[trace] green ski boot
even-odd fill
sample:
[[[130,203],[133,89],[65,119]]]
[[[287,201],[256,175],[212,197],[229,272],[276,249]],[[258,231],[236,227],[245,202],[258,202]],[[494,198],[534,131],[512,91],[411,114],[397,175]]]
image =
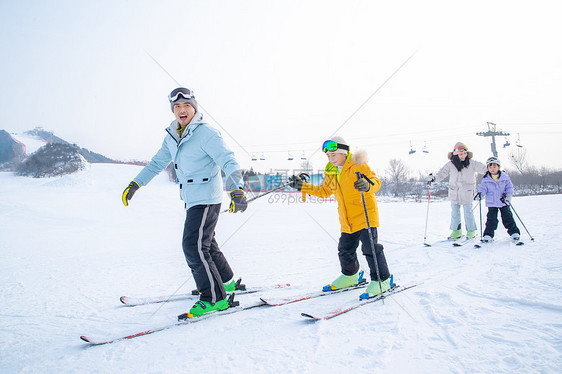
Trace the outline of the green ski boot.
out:
[[[364,274],[363,270],[359,270],[356,274],[349,276],[342,274],[335,280],[330,284],[323,287],[323,291],[327,292],[349,287],[354,286],[358,284],[363,281],[363,274]]]
[[[225,283],[224,284],[225,291],[228,293],[233,292],[237,290],[245,290],[246,288],[247,287],[243,284],[241,284],[241,278],[239,278],[236,282],[233,277],[233,279]]]
[[[451,234],[448,238],[448,240],[457,240],[461,238],[462,236],[462,231],[460,230],[453,230]]]
[[[476,236],[476,231],[474,230],[469,230],[471,231],[467,231],[466,237],[468,238],[466,239],[474,239]]]
[[[370,282],[368,288],[367,286],[366,292],[360,295],[360,299],[366,299],[374,297],[379,295],[387,291],[393,287],[393,275],[385,280],[380,282],[380,283],[376,280]]]
[[[229,307],[228,298],[224,299],[216,302],[217,303],[212,304],[206,301],[200,300],[196,302],[187,314],[187,318],[198,317],[211,312],[216,311],[224,310]]]
[[[246,290],[246,286],[245,284],[241,284],[241,278],[240,278],[236,281],[235,282],[233,277],[231,280],[226,282],[223,284],[226,292],[229,293],[236,291],[244,291]],[[192,295],[200,295],[201,293],[196,289],[192,291]]]

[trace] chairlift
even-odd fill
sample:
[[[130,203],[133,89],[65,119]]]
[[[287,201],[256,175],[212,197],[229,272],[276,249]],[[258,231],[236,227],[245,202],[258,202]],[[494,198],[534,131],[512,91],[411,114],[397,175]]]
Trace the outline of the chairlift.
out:
[[[261,161],[265,161],[266,159],[264,154],[262,151],[260,158]]]
[[[289,150],[288,155],[288,160],[290,161],[294,160],[294,158],[291,152]]]
[[[304,151],[303,151],[300,158],[302,160],[307,160],[307,158]]]
[[[255,156],[256,155],[252,153],[251,157],[251,161],[257,161],[257,157]]]
[[[518,132],[518,138],[516,142],[516,146],[522,148],[523,146],[522,144],[521,146],[520,136]]]
[[[411,143],[411,140],[410,143],[410,149],[409,154],[411,155],[415,153],[416,151],[413,147]]]
[[[426,143],[424,140],[424,145],[422,151],[424,153],[429,153],[429,149],[428,151]]]
[[[505,148],[511,145],[508,139],[506,137],[506,140],[504,144],[503,143],[503,148]]]

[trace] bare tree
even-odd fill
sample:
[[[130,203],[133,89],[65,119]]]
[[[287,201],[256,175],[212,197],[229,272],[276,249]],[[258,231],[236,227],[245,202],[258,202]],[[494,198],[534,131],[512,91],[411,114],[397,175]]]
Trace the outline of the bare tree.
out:
[[[406,182],[409,174],[409,170],[402,160],[394,159],[389,160],[389,166],[387,170],[386,170],[388,178],[395,183]]]
[[[395,196],[401,195],[404,197],[406,192],[407,186],[407,182],[409,171],[407,167],[402,160],[394,159],[389,160],[389,166],[386,171],[388,178],[393,185],[393,191]]]
[[[313,165],[311,161],[309,160],[305,160],[300,163],[300,172],[305,172],[309,173],[313,172]]]
[[[511,163],[516,169],[520,174],[524,174],[528,167],[527,156],[526,149],[518,148],[514,151],[511,151],[509,154]]]

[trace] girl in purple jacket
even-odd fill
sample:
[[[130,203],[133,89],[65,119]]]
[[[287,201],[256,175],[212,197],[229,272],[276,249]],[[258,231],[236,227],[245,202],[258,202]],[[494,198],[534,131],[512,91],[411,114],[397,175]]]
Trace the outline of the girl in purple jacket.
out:
[[[484,176],[480,185],[479,190],[481,198],[485,198],[486,205],[488,210],[486,225],[483,235],[482,241],[487,242],[491,242],[498,225],[498,209],[501,214],[502,223],[513,240],[520,240],[520,232],[514,220],[509,204],[514,191],[512,182],[507,174],[500,171],[500,162],[498,158],[494,157],[490,157],[486,162],[487,168],[487,172]],[[504,203],[505,200],[508,204]]]

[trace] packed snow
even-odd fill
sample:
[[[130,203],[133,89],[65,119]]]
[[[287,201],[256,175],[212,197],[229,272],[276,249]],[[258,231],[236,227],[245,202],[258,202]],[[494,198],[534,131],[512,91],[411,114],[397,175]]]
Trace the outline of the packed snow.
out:
[[[11,136],[17,141],[25,146],[26,155],[30,155],[46,144],[48,143],[37,136],[24,133],[10,133]]]
[[[514,246],[500,223],[495,243],[476,250],[471,244],[456,248],[447,242],[428,247],[423,245],[427,203],[379,201],[380,219],[379,238],[397,283],[416,287],[327,321],[307,322],[299,313],[331,310],[354,301],[362,291],[353,291],[277,307],[261,307],[102,346],[90,346],[78,338],[82,335],[103,339],[129,334],[175,322],[176,316],[189,310],[193,300],[126,308],[118,301],[121,295],[141,297],[190,292],[195,286],[180,248],[185,213],[176,187],[164,173],[138,191],[127,208],[121,202],[121,192],[141,168],[129,165],[93,164],[85,171],[59,178],[35,179],[0,173],[0,373],[184,373],[384,373],[560,373],[562,366],[562,235],[559,228],[562,195],[515,197],[512,204],[535,239],[533,243],[518,220],[525,246]],[[272,194],[252,202],[244,214],[222,214],[217,227],[217,239],[235,272],[247,286],[268,286],[279,283],[291,283],[289,289],[268,291],[265,296],[280,296],[317,290],[340,274],[337,252],[339,229],[335,201],[296,203],[294,194]],[[430,203],[427,242],[439,242],[449,234],[450,203],[443,200]],[[241,303],[255,302],[260,295],[237,295]],[[360,255],[361,265],[366,269],[366,260]]]

